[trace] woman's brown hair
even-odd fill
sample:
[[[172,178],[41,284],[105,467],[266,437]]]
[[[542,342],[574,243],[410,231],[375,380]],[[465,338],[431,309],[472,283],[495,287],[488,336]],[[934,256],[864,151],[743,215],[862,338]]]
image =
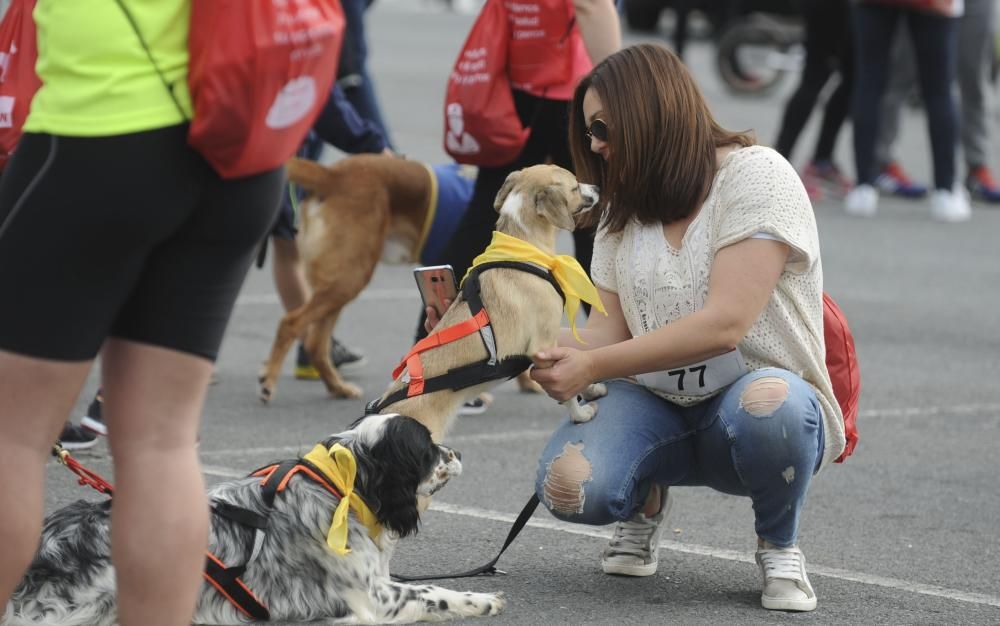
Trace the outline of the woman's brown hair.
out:
[[[644,224],[673,222],[691,215],[705,199],[716,171],[716,149],[725,145],[750,146],[756,142],[750,134],[726,130],[716,122],[694,80],[678,57],[662,45],[642,44],[623,49],[600,62],[576,87],[570,115],[570,149],[576,174],[580,182],[600,185],[600,202],[592,216],[606,215],[604,222],[610,232],[620,232],[633,217]],[[609,125],[609,161],[591,151],[583,109],[584,94],[592,88],[602,103],[602,118]]]

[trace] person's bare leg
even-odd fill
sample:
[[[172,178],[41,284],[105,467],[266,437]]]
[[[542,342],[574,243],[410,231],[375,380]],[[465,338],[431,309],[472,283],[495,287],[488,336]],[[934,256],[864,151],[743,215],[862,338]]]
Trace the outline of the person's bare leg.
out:
[[[37,551],[44,510],[45,466],[52,449],[84,383],[92,362],[66,362],[37,359],[0,351],[0,476],[5,477],[0,483],[0,544],[3,555],[0,559],[0,614]]]
[[[654,483],[651,488],[643,507],[642,514],[648,517],[652,517],[659,513],[661,506],[661,498],[662,490],[660,486]]]
[[[296,240],[272,237],[271,241],[273,248],[272,271],[273,278],[279,297],[286,312],[299,308],[309,299],[310,291],[304,272]]]
[[[202,579],[201,575],[207,545],[209,517],[205,487],[196,448],[198,426],[213,365],[207,359],[169,349],[112,338],[106,343],[102,356],[105,409],[116,484],[112,520],[112,560],[116,570],[119,601],[118,615],[121,626],[185,626],[190,624]]]

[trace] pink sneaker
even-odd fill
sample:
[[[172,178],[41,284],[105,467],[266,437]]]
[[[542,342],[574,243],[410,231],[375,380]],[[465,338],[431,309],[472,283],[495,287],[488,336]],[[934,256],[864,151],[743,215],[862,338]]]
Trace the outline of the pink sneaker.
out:
[[[839,197],[843,198],[853,187],[853,181],[847,176],[831,161],[812,161],[806,168],[803,176],[815,181],[817,185],[825,186],[835,193]]]
[[[817,175],[811,162],[800,174],[803,185],[811,202],[816,203],[823,199],[823,192],[820,180]]]

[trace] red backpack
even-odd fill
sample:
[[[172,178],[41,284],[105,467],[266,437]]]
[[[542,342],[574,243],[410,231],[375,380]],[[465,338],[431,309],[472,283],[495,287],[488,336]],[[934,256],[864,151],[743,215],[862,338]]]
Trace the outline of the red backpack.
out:
[[[326,102],[336,75],[345,22],[339,0],[297,0],[293,2],[270,0],[195,0],[192,4],[188,49],[190,53],[188,82],[195,111],[188,137],[189,144],[199,151],[224,178],[234,178],[263,172],[280,166],[296,152]]]
[[[196,0],[192,3],[188,44],[189,54],[188,83],[195,112],[187,142],[201,154],[223,178],[236,178],[260,173],[280,166],[295,153],[327,100],[335,75],[346,22],[339,0],[296,0],[290,3],[271,0]],[[9,51],[0,83],[0,168],[17,145],[32,97],[41,84],[33,70],[37,56],[34,23],[31,14],[36,0],[14,0],[0,25],[0,50]],[[141,32],[136,29],[137,45],[142,45],[158,73],[159,69]],[[135,29],[137,25],[124,3],[118,2]],[[179,101],[174,101],[186,118]],[[172,98],[174,92],[164,83]]]
[[[517,159],[527,140],[530,131],[523,127],[515,107],[506,71],[510,29],[503,0],[486,0],[456,60],[447,85],[445,101],[444,149],[456,162],[481,166],[500,166]]]
[[[12,0],[0,24],[0,171],[4,168],[9,158],[13,154],[22,134],[22,128],[28,113],[33,96],[41,84],[34,67],[37,56],[36,33],[32,15],[36,0]]]
[[[579,33],[575,28],[572,4],[566,0],[486,0],[456,60],[446,88],[444,149],[458,163],[482,166],[499,166],[508,164],[518,158],[531,132],[523,126],[516,110],[510,86],[543,88],[564,83],[572,78],[572,43]]]
[[[826,348],[826,364],[832,383],[834,394],[843,413],[846,439],[846,443],[843,453],[834,461],[840,463],[853,453],[859,438],[856,425],[861,384],[854,339],[845,316],[837,304],[828,294],[823,293],[824,319],[824,336]]]

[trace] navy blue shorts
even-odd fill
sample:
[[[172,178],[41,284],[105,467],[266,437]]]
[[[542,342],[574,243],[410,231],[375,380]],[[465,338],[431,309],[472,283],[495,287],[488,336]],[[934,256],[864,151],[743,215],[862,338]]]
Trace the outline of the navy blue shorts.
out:
[[[294,240],[298,232],[298,217],[296,213],[296,206],[305,199],[308,194],[302,189],[296,186],[285,184],[281,194],[280,205],[276,219],[271,229],[271,236],[279,239]],[[304,140],[296,154],[300,158],[318,161],[322,153],[325,144],[314,132],[310,132]]]
[[[68,361],[92,360],[108,336],[145,343],[215,359],[236,298],[260,242],[273,224],[284,174],[282,168],[242,179],[222,180],[186,141],[187,127],[183,125],[132,134],[94,138],[25,133],[0,182],[0,340],[0,349],[34,357]]]

